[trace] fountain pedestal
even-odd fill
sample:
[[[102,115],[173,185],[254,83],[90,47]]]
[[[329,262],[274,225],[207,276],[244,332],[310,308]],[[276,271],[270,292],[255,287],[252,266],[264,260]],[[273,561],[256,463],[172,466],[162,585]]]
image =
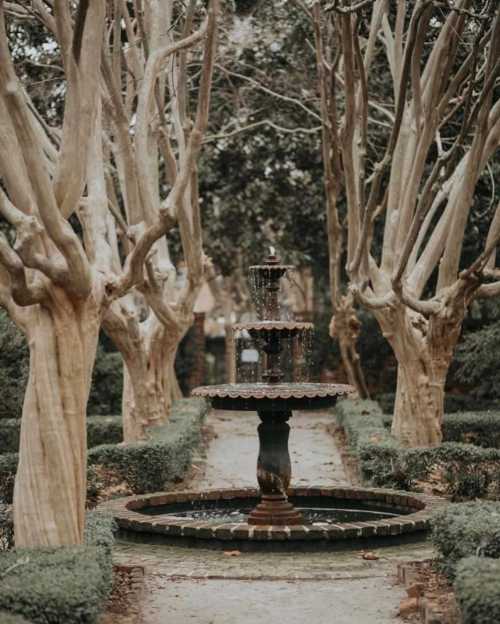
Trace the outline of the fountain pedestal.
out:
[[[257,463],[257,478],[261,492],[261,503],[249,514],[248,523],[258,525],[294,525],[303,523],[302,515],[288,501],[287,492],[291,478],[291,464],[288,446],[290,427],[286,422],[292,415],[292,411],[285,411],[278,412],[257,412],[261,420],[258,430],[260,448]]]

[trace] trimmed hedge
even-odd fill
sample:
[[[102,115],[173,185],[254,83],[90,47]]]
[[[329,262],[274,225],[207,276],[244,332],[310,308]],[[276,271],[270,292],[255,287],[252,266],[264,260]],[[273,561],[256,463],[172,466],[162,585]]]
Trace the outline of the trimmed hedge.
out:
[[[436,512],[431,519],[432,531],[432,540],[441,557],[442,568],[448,576],[454,577],[457,563],[463,558],[474,555],[499,559],[500,555],[500,502],[470,502],[450,505]]]
[[[0,577],[2,581],[2,590],[0,594],[0,609],[29,618],[36,624],[95,624],[111,589],[112,579],[112,566],[111,551],[114,527],[112,518],[94,512],[87,515],[86,538],[86,545],[70,547],[34,549],[17,549],[0,554]]]
[[[335,409],[336,420],[344,429],[350,446],[358,457],[362,478],[376,486],[414,490],[419,488],[419,482],[424,481],[435,473],[439,474],[446,487],[446,492],[455,499],[482,497],[497,497],[500,493],[500,450],[495,448],[483,448],[469,444],[453,442],[444,443],[438,447],[406,449],[400,446],[386,428],[384,416],[375,401],[344,400],[338,403]],[[465,424],[466,418],[456,424],[455,430],[457,434]]]
[[[123,433],[122,420],[121,416],[89,416],[87,419],[87,442],[89,448],[104,444],[116,444],[122,441],[123,437]],[[0,454],[17,453],[19,448],[21,419],[0,419]]]
[[[444,401],[444,413],[451,414],[457,412],[483,410],[481,411],[494,410],[498,407],[498,401],[487,399],[479,399],[468,394],[460,395],[446,394]],[[377,395],[376,399],[380,406],[384,414],[392,414],[394,410],[395,393],[383,393]]]
[[[9,613],[5,611],[0,611],[0,620],[1,624],[30,624],[30,622],[21,616]]]
[[[474,445],[486,448],[500,448],[500,412],[496,411],[488,411],[484,412],[460,412],[453,414],[446,414],[443,421],[443,437],[446,441],[453,442],[473,443]]]
[[[179,400],[173,405],[169,421],[164,425],[149,429],[149,439],[145,441],[126,445],[101,445],[90,450],[88,456],[90,467],[99,465],[111,468],[129,487],[136,494],[158,491],[164,489],[166,484],[180,480],[184,475],[191,462],[192,455],[201,438],[201,425],[208,409],[208,404],[204,399],[192,398]]]
[[[150,429],[148,441],[126,445],[110,444],[100,445],[90,449],[88,453],[88,496],[95,494],[97,477],[96,470],[99,466],[109,467],[116,475],[117,480],[126,482],[131,491],[138,494],[162,490],[166,484],[182,479],[191,462],[191,458],[195,449],[201,440],[201,425],[208,410],[208,403],[201,398],[180,399],[174,403],[169,420],[165,425]],[[17,469],[18,453],[7,453],[0,456],[0,501],[12,503],[15,476]],[[113,420],[106,435],[115,435],[117,430],[117,421]],[[96,416],[96,422],[101,418]]]
[[[460,606],[462,618],[462,624],[489,624],[500,622],[500,561],[481,557],[468,557],[458,563],[454,587],[457,599]]]
[[[470,443],[485,448],[500,448],[500,411],[476,411],[474,412],[457,412],[444,415],[442,428],[443,438],[444,442],[453,442]],[[383,413],[381,417],[385,428],[390,430],[392,423],[392,414],[387,414]]]
[[[18,453],[7,453],[5,454],[0,454],[0,502],[11,503],[13,498],[14,485],[18,462]]]

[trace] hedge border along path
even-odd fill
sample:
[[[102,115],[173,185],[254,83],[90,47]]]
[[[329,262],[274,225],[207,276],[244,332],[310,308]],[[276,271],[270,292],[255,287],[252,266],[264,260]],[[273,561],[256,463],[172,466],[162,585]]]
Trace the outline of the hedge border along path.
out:
[[[88,416],[86,421],[87,427],[87,438],[88,448],[92,448],[99,445],[108,444],[117,444],[121,442],[123,438],[123,429],[121,416]],[[0,454],[17,454],[19,448],[21,419],[0,419]]]
[[[2,589],[0,593],[0,611],[5,610],[13,617],[21,616],[37,624],[95,624],[112,589],[112,552],[114,524],[111,516],[91,511],[87,516],[85,536],[86,545],[69,547],[34,549],[17,549],[0,553],[0,576]]]
[[[149,430],[149,439],[143,442],[124,445],[106,444],[90,448],[88,454],[88,466],[91,472],[95,466],[104,466],[113,470],[119,480],[125,481],[131,491],[138,494],[163,490],[167,484],[182,479],[190,465],[193,453],[201,441],[203,422],[209,407],[205,400],[197,398],[177,400],[172,407],[171,414],[166,424]],[[18,458],[17,452],[0,455],[0,497],[7,503],[11,503]],[[93,481],[89,473],[89,484]]]
[[[460,561],[457,567],[456,578],[454,585],[455,591],[460,607],[462,618],[462,624],[491,624],[500,622],[500,560],[478,557],[469,557]]]
[[[500,470],[494,468],[500,464],[500,449],[479,447],[474,445],[457,442],[445,442],[440,447],[404,449],[391,435],[384,423],[386,419],[375,401],[348,399],[339,402],[334,410],[336,421],[344,429],[349,446],[358,458],[362,480],[378,487],[393,487],[399,489],[414,490],[416,482],[424,480],[433,468],[438,467],[442,468],[448,494],[455,498],[474,498],[491,494],[497,496],[500,492]],[[493,424],[489,415],[486,419],[479,416],[475,419],[477,430],[480,422],[483,429]],[[472,422],[471,416],[464,416],[455,428],[455,432],[464,431],[465,422]],[[448,417],[451,421],[456,415]]]

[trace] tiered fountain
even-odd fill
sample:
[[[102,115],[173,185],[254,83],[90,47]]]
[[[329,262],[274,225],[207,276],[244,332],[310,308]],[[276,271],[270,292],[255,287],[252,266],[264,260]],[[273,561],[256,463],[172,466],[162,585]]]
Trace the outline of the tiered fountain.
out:
[[[193,395],[209,398],[214,408],[229,410],[244,410],[257,411],[261,423],[258,427],[260,447],[257,463],[257,480],[260,487],[261,501],[248,517],[248,523],[256,525],[302,525],[304,521],[302,515],[288,500],[287,493],[291,478],[291,464],[288,445],[290,427],[287,421],[292,417],[292,410],[332,407],[339,396],[344,396],[353,391],[352,386],[314,383],[283,383],[284,375],[281,369],[280,357],[286,342],[297,340],[300,344],[307,342],[307,335],[313,331],[313,324],[281,320],[279,299],[280,281],[284,275],[295,267],[281,264],[271,247],[271,253],[263,264],[249,267],[259,321],[251,323],[242,323],[234,326],[234,332],[248,332],[261,354],[264,364],[261,383],[239,383],[200,387],[193,391]]]
[[[103,505],[113,513],[120,528],[126,531],[161,535],[162,540],[170,540],[228,546],[227,541],[240,548],[272,542],[283,545],[318,545],[322,548],[340,540],[385,537],[427,529],[429,513],[441,501],[432,497],[402,492],[344,486],[290,488],[291,466],[288,444],[292,411],[334,407],[337,399],[354,391],[350,386],[285,380],[280,357],[291,344],[307,343],[313,328],[311,323],[280,320],[280,279],[294,267],[282,265],[272,250],[262,265],[249,267],[259,321],[235,325],[234,330],[250,337],[260,353],[261,381],[254,383],[236,383],[199,387],[192,392],[194,396],[207,398],[215,409],[238,411],[256,411],[261,421],[258,427],[260,447],[257,462],[257,479],[260,491],[251,488],[160,493],[114,500]]]

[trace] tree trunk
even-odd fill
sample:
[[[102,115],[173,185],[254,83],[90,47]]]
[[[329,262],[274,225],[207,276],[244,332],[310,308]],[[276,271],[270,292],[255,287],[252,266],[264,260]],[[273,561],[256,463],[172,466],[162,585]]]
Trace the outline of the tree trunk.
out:
[[[343,297],[341,301],[337,306],[331,320],[329,331],[331,338],[338,339],[342,363],[347,376],[348,383],[355,388],[360,398],[364,399],[369,398],[369,393],[356,346],[356,342],[359,336],[361,324],[356,314],[352,302],[347,297]]]
[[[14,493],[14,521],[16,547],[58,546],[81,543],[83,539],[86,495],[86,410],[91,381],[91,375],[96,353],[100,320],[100,307],[93,296],[85,302],[72,302],[61,290],[56,289],[49,309],[40,305],[34,307],[27,331],[30,350],[30,370],[22,416],[19,461]]]
[[[124,443],[133,442],[144,438],[146,428],[166,422],[173,402],[182,396],[174,368],[175,359],[178,347],[183,335],[164,329],[142,345],[140,354],[135,350],[122,351],[125,365],[124,370],[124,384],[122,410],[123,415]]]
[[[403,444],[410,447],[439,445],[442,440],[441,428],[444,410],[444,387],[447,370],[436,370],[430,360],[415,359],[411,360],[399,361],[395,405],[391,433]]]
[[[448,310],[427,319],[420,314],[404,306],[400,306],[389,312],[375,312],[384,334],[393,348],[398,364],[397,388],[392,427],[392,434],[404,445],[410,447],[439,445],[443,439],[441,429],[444,410],[444,388],[454,349],[460,333],[463,317],[452,313]]]

